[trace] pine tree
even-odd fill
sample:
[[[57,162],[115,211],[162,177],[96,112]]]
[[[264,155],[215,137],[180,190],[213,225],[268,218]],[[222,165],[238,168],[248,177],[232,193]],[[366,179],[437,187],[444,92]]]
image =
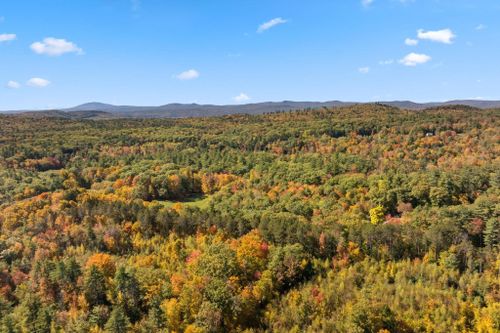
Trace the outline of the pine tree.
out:
[[[6,316],[3,320],[0,326],[0,332],[5,333],[16,333],[16,331],[14,321],[13,321],[11,316]]]
[[[41,308],[38,312],[34,323],[33,324],[33,332],[40,333],[50,333],[51,331],[51,325],[52,319],[49,310],[46,308]]]
[[[142,297],[139,283],[133,274],[126,271],[122,265],[118,270],[115,276],[115,288],[113,292],[113,297],[116,304],[120,305],[133,323],[140,318]]]
[[[130,324],[128,317],[126,315],[125,311],[122,306],[118,305],[120,306],[115,306],[112,312],[108,321],[105,326],[106,331],[112,333],[126,333],[128,328]]]
[[[84,284],[84,294],[85,298],[90,306],[100,305],[107,304],[106,293],[106,283],[105,278],[102,272],[94,265],[92,265],[89,272],[86,277]]]
[[[79,265],[74,258],[71,258],[67,264],[66,267],[67,280],[72,284],[76,284],[78,278],[81,274],[81,270]]]
[[[484,240],[486,245],[490,247],[500,246],[500,219],[494,217],[487,220],[486,225],[484,232]]]

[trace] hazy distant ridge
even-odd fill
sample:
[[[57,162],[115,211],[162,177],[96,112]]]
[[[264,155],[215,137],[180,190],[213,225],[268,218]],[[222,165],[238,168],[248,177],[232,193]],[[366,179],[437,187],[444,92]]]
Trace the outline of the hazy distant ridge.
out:
[[[188,117],[219,116],[233,114],[261,114],[270,112],[285,111],[300,109],[324,107],[336,107],[352,105],[353,103],[337,101],[319,102],[300,102],[285,101],[281,102],[271,102],[257,103],[238,105],[185,104],[175,103],[158,106],[121,106],[99,103],[87,103],[73,108],[62,110],[67,112],[82,111],[102,111],[107,112],[124,117],[149,117],[153,118],[160,117],[171,117],[175,118]]]
[[[80,105],[72,108],[57,110],[35,111],[6,111],[6,113],[13,113],[34,116],[46,116],[70,118],[85,119],[95,119],[123,117],[126,118],[178,118],[193,117],[216,116],[235,114],[260,114],[281,111],[287,111],[301,109],[328,107],[339,107],[362,103],[337,101],[317,102],[306,102],[284,101],[282,102],[268,102],[237,105],[185,104],[175,103],[158,106],[122,106],[93,102]],[[388,105],[404,109],[419,110],[433,107],[437,107],[451,105],[464,105],[472,107],[484,109],[489,108],[500,108],[500,101],[474,100],[452,100],[454,101],[427,103],[417,103],[410,101],[384,101],[379,103]]]
[[[340,107],[363,103],[335,101],[318,102],[298,101],[266,102],[237,105],[187,104],[173,103],[160,106],[118,106],[109,104],[97,103],[88,103],[65,110],[63,111],[103,111],[136,117],[138,116],[190,117],[222,115],[243,113],[244,114],[260,114],[270,112],[285,111],[310,108],[331,107]],[[400,108],[418,110],[433,107],[449,105],[465,105],[482,109],[491,108],[500,108],[500,101],[490,100],[454,100],[443,102],[417,103],[410,101],[382,101],[377,103],[384,104]]]

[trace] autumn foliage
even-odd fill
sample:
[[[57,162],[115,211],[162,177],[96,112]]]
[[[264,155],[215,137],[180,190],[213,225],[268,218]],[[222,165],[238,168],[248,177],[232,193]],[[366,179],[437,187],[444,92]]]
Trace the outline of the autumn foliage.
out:
[[[328,109],[281,112],[259,116],[236,115],[216,118],[79,120],[0,116],[0,332],[192,332],[364,332],[387,333],[434,332],[500,333],[500,185],[499,110],[481,110],[458,106],[416,112],[375,104]]]

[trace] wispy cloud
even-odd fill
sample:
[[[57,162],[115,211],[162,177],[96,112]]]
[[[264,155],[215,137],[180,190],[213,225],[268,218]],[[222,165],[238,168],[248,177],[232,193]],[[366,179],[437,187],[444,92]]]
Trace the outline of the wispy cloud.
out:
[[[405,44],[409,46],[414,46],[418,45],[418,40],[409,38],[406,38],[405,40]]]
[[[15,40],[17,37],[17,35],[15,34],[0,34],[0,42],[3,42]]]
[[[426,63],[432,59],[431,57],[425,54],[409,53],[411,54],[406,55],[404,58],[399,61],[403,65],[412,67],[417,66],[417,65]]]
[[[442,43],[449,44],[453,43],[453,39],[457,37],[456,36],[452,31],[451,29],[445,29],[434,31],[424,31],[423,29],[419,29],[417,33],[418,33],[418,38],[424,40],[430,40],[430,41]]]
[[[21,85],[19,82],[11,80],[7,82],[6,87],[10,88],[11,89],[18,89],[22,86]]]
[[[47,37],[42,41],[33,43],[30,47],[35,53],[40,54],[51,56],[58,56],[62,55],[66,53],[70,53],[83,54],[83,50],[73,43],[64,39],[59,39],[51,37]]]
[[[483,30],[487,28],[487,26],[483,24],[478,24],[480,25],[476,26],[477,27],[474,29],[478,31]]]
[[[370,72],[370,67],[360,67],[359,69],[358,67],[358,72],[362,74],[366,74]]]
[[[27,83],[28,86],[40,88],[47,87],[51,82],[47,80],[42,78],[35,77],[30,79],[29,79]]]
[[[240,94],[234,97],[233,98],[234,101],[238,103],[241,103],[249,101],[251,99],[248,95],[244,93],[240,93]]]
[[[264,23],[259,26],[257,30],[258,33],[263,33],[263,32],[276,26],[282,24],[287,23],[288,21],[280,17],[278,17]]]
[[[183,72],[175,76],[177,79],[182,80],[192,80],[198,78],[200,75],[198,71],[194,69],[190,69],[188,70]]]
[[[394,63],[394,60],[392,59],[386,59],[388,60],[383,60],[379,61],[379,64],[382,65],[390,65]]]
[[[365,7],[369,7],[374,1],[375,0],[361,0],[361,4]]]

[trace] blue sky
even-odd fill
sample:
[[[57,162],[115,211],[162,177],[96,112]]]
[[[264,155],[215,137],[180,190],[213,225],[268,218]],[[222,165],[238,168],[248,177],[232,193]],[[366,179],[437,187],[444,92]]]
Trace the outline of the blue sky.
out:
[[[223,104],[287,100],[321,100],[368,101],[406,99],[417,101],[437,101],[461,98],[500,99],[500,1],[493,0],[199,0],[4,0],[0,5],[0,110],[67,107],[91,101],[136,105],[159,105],[174,102]]]

